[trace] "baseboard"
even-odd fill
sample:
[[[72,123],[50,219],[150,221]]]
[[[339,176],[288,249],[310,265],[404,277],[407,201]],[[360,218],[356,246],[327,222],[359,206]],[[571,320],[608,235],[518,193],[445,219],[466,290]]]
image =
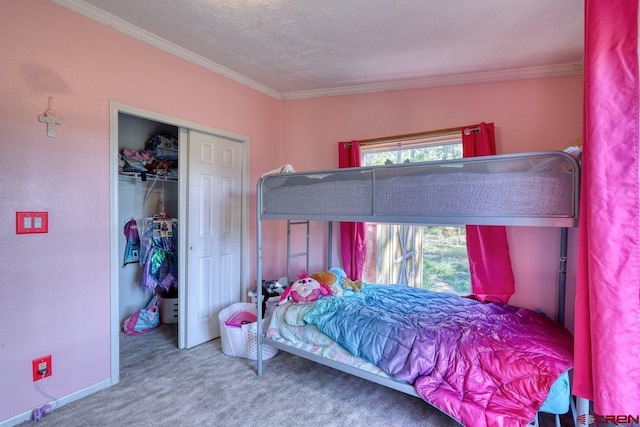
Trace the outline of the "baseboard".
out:
[[[109,387],[112,385],[111,379],[108,379],[96,384],[58,399],[56,404],[54,410],[62,406],[87,396]],[[4,420],[0,421],[0,427],[11,427],[26,421],[32,419],[33,410],[29,411]],[[47,404],[51,404],[54,402],[47,402],[41,406]]]

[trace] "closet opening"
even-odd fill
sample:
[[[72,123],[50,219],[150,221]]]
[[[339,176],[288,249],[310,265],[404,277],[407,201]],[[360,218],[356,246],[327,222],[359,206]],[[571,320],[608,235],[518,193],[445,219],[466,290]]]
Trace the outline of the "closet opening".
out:
[[[249,200],[248,137],[111,101],[110,106],[110,179],[111,335],[111,384],[119,383],[121,360],[121,338],[134,338],[126,343],[141,343],[153,336],[153,347],[160,352],[170,348],[189,349],[220,336],[219,311],[233,303],[242,301],[249,289],[250,272],[245,266],[249,257]],[[131,336],[124,334],[123,327],[128,317],[147,305],[158,294],[160,327],[148,333]],[[134,350],[127,344],[124,364],[143,362],[140,354],[145,351]],[[129,237],[133,227],[138,232],[139,246]],[[153,255],[153,263],[143,262]]]
[[[178,178],[179,174],[179,152],[178,147],[179,127],[172,125],[120,112],[118,116],[118,222],[120,229],[118,245],[121,263],[118,276],[119,302],[119,322],[124,333],[131,335],[139,334],[161,325],[165,336],[177,345],[178,325],[178,304],[179,275],[178,250],[179,192]],[[149,317],[137,316],[138,312],[150,305]]]

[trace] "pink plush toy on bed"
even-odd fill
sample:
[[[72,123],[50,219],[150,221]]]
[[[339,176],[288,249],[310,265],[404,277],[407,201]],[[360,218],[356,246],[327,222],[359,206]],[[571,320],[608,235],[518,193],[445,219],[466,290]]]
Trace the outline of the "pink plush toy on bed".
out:
[[[317,280],[307,276],[308,275],[304,272],[297,281],[292,284],[285,290],[280,299],[281,302],[286,300],[290,297],[295,303],[304,302],[311,302],[317,300],[322,295],[326,296],[331,295],[331,290],[329,286],[324,284],[320,284]]]

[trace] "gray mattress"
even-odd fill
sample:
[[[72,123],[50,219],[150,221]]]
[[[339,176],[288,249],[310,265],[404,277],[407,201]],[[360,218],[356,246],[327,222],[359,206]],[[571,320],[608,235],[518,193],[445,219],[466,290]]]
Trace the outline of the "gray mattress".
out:
[[[257,187],[260,198],[260,215],[268,217],[337,217],[341,220],[365,221],[405,219],[409,222],[427,221],[431,218],[437,218],[437,223],[445,223],[447,218],[457,218],[457,223],[478,224],[491,224],[507,218],[516,218],[504,224],[518,225],[517,218],[568,218],[572,221],[577,220],[579,168],[574,159],[562,152],[543,152],[517,155],[490,156],[463,160],[367,168],[353,168],[301,173],[270,175],[263,178]],[[529,224],[523,219],[522,225],[544,225],[539,221]],[[491,218],[501,218],[492,222]]]

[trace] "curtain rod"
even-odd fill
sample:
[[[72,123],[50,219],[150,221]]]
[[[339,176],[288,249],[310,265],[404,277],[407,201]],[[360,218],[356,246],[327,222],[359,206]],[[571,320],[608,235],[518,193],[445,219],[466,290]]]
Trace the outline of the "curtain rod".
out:
[[[359,143],[361,147],[364,146],[373,145],[390,142],[397,140],[404,140],[413,139],[436,136],[456,133],[462,131],[463,131],[466,136],[473,132],[479,133],[480,129],[479,127],[456,127],[454,128],[449,128],[430,131],[408,134],[395,135],[391,136],[360,140]],[[345,143],[345,148],[350,147],[351,143]]]

